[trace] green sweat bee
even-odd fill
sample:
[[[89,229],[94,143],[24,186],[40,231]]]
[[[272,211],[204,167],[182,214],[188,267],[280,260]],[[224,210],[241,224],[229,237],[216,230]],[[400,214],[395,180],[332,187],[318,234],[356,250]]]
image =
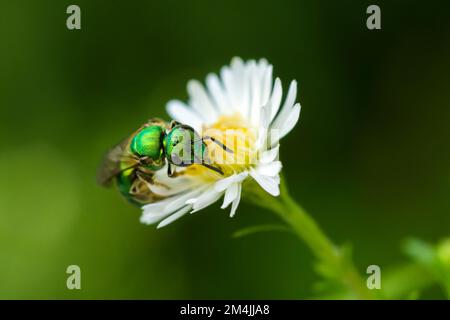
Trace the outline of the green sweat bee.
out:
[[[209,140],[228,152],[233,152],[212,136],[201,136],[190,126],[173,121],[169,123],[157,118],[151,119],[121,143],[110,149],[106,154],[97,173],[97,182],[103,186],[109,186],[115,178],[119,191],[131,202],[138,205],[150,203],[158,200],[159,196],[150,191],[148,184],[154,184],[153,177],[155,172],[163,168],[167,163],[167,176],[172,177],[177,175],[175,167],[188,167],[193,164],[199,164],[223,175],[222,169],[209,163],[207,147],[205,141]]]

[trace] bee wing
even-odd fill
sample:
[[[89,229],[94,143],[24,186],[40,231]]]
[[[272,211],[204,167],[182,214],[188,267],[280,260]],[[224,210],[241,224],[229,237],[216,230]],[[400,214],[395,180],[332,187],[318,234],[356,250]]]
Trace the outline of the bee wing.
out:
[[[163,120],[164,119],[156,118],[152,118],[148,120],[146,124],[144,124],[144,126],[153,125],[158,125],[166,129],[170,127],[170,124]]]
[[[126,148],[129,142],[129,139],[125,139],[124,141],[107,151],[98,169],[97,174],[97,183],[102,186],[109,186],[113,178],[123,171],[121,164],[123,161],[129,159],[131,164],[136,161],[129,153]],[[133,163],[129,167],[133,167]],[[137,162],[134,164],[137,165]]]

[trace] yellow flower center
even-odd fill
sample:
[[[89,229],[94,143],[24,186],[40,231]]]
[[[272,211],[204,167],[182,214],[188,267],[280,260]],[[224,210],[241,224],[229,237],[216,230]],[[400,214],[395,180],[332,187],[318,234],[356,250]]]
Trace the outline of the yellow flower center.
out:
[[[222,116],[213,124],[204,127],[201,133],[203,137],[211,137],[220,143],[224,144],[231,152],[225,150],[211,140],[206,140],[207,146],[207,154],[211,165],[221,170],[224,174],[223,176],[201,165],[195,164],[186,168],[184,174],[194,176],[211,181],[217,180],[249,169],[257,161],[257,152],[255,148],[256,142],[256,132],[239,113],[227,116]]]

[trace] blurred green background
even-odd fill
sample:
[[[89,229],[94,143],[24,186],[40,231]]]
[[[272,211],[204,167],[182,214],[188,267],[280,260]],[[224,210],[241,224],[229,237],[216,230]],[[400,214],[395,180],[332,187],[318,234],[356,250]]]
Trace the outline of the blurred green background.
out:
[[[376,1],[382,11],[382,31],[369,31],[366,27],[366,8],[372,1],[172,1],[1,1],[0,6],[0,219],[0,298],[137,298],[141,299],[200,298],[307,298],[313,296],[316,277],[311,253],[289,233],[269,232],[231,240],[231,233],[244,227],[278,221],[273,214],[243,203],[233,220],[217,206],[186,217],[161,230],[139,224],[140,210],[127,204],[115,190],[102,189],[95,184],[95,171],[105,150],[122,139],[150,117],[165,117],[164,104],[172,98],[187,99],[185,84],[191,77],[203,80],[208,72],[216,72],[235,55],[245,59],[267,57],[286,87],[291,78],[299,81],[299,100],[303,106],[300,124],[283,142],[281,155],[291,192],[337,243],[352,242],[355,260],[362,274],[370,263],[380,265],[382,270],[405,259],[399,248],[404,237],[415,236],[433,243],[450,234],[450,4],[443,1]],[[66,290],[66,267],[74,263],[82,267],[82,291]],[[82,30],[70,32],[66,27],[66,7],[78,3],[82,12]],[[442,291],[434,287],[421,294],[425,298],[444,298]]]

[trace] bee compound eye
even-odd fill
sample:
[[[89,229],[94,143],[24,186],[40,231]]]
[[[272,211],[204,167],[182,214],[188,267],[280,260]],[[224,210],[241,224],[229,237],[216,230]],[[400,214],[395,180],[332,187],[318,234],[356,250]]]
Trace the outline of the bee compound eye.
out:
[[[179,150],[175,150],[177,151],[172,153],[170,157],[170,162],[175,165],[180,166],[188,166],[194,163],[195,163],[191,152],[190,154],[189,150],[184,150],[180,148]]]

